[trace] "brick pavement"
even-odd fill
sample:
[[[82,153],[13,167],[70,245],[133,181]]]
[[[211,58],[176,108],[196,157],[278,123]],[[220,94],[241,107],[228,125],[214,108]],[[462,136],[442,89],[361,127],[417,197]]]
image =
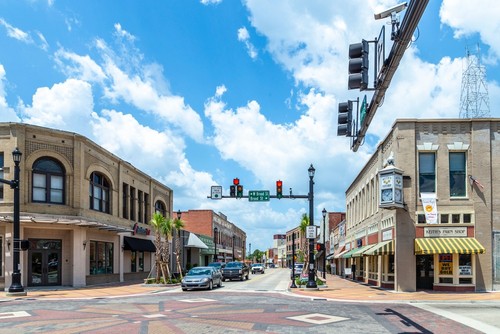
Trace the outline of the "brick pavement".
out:
[[[290,293],[298,295],[321,299],[325,298],[342,301],[371,302],[392,302],[431,301],[500,301],[500,291],[496,292],[480,292],[464,293],[427,291],[407,292],[398,292],[391,290],[381,289],[358,282],[332,275],[327,275],[326,283],[327,287],[316,290],[312,290],[301,288],[289,289]],[[117,284],[112,284],[79,288],[65,287],[61,287],[33,288],[29,287],[25,288],[27,295],[19,297],[0,296],[1,300],[10,300],[16,298],[44,298],[51,299],[80,298],[99,298],[158,293],[176,288],[179,286],[169,286],[145,285],[141,283],[121,283]]]

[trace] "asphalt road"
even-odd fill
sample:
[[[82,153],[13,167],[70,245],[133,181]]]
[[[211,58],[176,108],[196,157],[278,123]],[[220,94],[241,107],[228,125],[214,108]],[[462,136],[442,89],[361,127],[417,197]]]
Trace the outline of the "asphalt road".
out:
[[[289,276],[289,271],[268,269],[264,275],[251,275],[248,281],[226,281],[222,287],[209,291],[192,291],[182,292],[180,288],[164,292],[157,292],[139,296],[106,298],[51,300],[47,299],[19,299],[0,303],[0,333],[101,333],[105,334],[146,333],[301,333],[468,333],[495,333],[496,327],[474,328],[427,309],[428,304],[416,306],[408,303],[379,303],[341,302],[300,297],[286,292]],[[436,304],[438,310],[453,312],[453,308],[442,309]]]

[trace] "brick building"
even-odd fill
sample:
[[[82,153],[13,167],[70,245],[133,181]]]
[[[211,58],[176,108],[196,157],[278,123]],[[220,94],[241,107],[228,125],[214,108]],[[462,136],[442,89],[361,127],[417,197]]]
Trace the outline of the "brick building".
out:
[[[173,196],[172,190],[83,136],[73,133],[19,123],[0,123],[0,178],[13,180],[14,164],[10,153],[17,147],[22,153],[20,168],[20,238],[29,241],[30,249],[20,253],[22,286],[48,286],[52,285],[81,286],[107,282],[129,281],[145,278],[154,267],[154,255],[153,232],[148,224],[154,211],[158,211],[167,217],[171,217]],[[0,285],[10,287],[14,248],[13,237],[13,191],[3,183],[0,187]]]

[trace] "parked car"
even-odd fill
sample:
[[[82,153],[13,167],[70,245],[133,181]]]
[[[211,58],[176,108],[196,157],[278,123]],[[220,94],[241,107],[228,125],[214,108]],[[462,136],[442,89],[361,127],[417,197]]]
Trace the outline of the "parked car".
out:
[[[211,262],[213,263],[209,263],[208,266],[216,268],[219,270],[222,270],[223,267],[224,269],[225,263],[221,262]]]
[[[252,264],[251,267],[252,274],[259,273],[263,274],[265,273],[265,269],[263,264],[258,263],[256,264]]]
[[[221,288],[222,282],[222,277],[221,272],[216,268],[207,266],[205,267],[195,267],[189,270],[186,276],[182,279],[181,284],[182,290],[185,291],[189,289],[205,289],[212,290],[214,285]]]
[[[224,282],[227,279],[231,280],[234,279],[241,279],[239,280],[247,279],[248,281],[250,270],[249,266],[244,263],[240,262],[228,262],[230,263],[226,263],[226,265],[222,270],[222,278]]]
[[[299,277],[302,272],[304,268],[304,263],[296,263],[294,269],[294,276],[295,278]],[[293,270],[290,275],[291,279],[292,278],[293,272]]]

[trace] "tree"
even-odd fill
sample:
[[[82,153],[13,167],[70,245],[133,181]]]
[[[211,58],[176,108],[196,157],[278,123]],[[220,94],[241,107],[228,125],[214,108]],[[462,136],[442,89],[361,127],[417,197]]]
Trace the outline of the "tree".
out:
[[[310,221],[308,216],[305,212],[302,216],[299,227],[299,229],[301,233],[301,239],[302,237],[301,243],[303,250],[302,248],[302,252],[304,255],[304,265],[303,270],[308,267],[308,255],[307,257],[308,251],[308,243],[306,237],[306,231]]]
[[[173,231],[175,232],[175,236],[176,240],[175,239],[176,249],[176,257],[177,269],[179,272],[181,279],[182,277],[182,270],[180,260],[180,253],[181,247],[180,242],[180,232],[181,230],[184,226],[184,222],[180,219],[176,218],[178,219],[173,220]]]
[[[160,282],[160,274],[162,259],[162,253],[161,236],[163,233],[162,228],[165,223],[166,219],[161,213],[155,212],[150,222],[149,223],[153,228],[155,232],[155,238],[154,242],[156,250],[155,256],[156,274],[156,282]]]
[[[166,283],[167,277],[170,281],[170,250],[169,239],[170,235],[172,232],[173,225],[173,221],[170,217],[169,219],[165,219],[161,227],[161,234],[165,237],[163,251],[162,256],[163,260],[162,265],[162,272],[164,269],[163,270],[164,267],[167,273],[167,275],[166,276],[164,272],[165,281]]]

